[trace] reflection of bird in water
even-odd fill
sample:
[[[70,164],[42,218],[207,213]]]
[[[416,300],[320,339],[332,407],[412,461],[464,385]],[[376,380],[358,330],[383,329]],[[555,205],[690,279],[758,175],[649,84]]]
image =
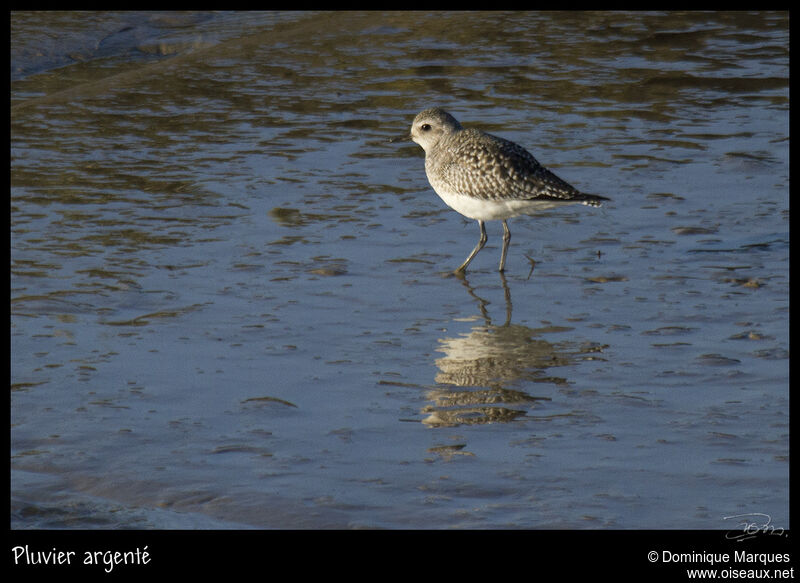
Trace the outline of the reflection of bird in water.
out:
[[[533,396],[522,390],[510,389],[504,386],[522,381],[542,383],[567,384],[567,379],[545,375],[548,368],[573,364],[577,355],[586,352],[567,343],[553,343],[537,337],[555,328],[534,329],[520,324],[511,324],[512,305],[510,291],[505,278],[501,273],[506,305],[506,321],[501,327],[493,325],[487,309],[488,301],[478,296],[465,278],[461,280],[470,295],[476,299],[485,324],[473,327],[468,333],[457,337],[440,339],[439,351],[446,355],[434,361],[440,370],[436,376],[436,383],[462,388],[458,390],[443,388],[429,391],[427,396],[434,403],[423,410],[429,416],[422,422],[433,426],[484,423],[512,420],[526,414],[525,410],[507,408],[508,405],[524,405],[529,408],[539,402],[550,398]]]
[[[440,339],[440,352],[444,352],[446,356],[435,361],[440,370],[436,378],[436,382],[459,386],[484,386],[496,384],[506,384],[521,379],[536,381],[542,378],[544,369],[573,363],[572,353],[557,344],[535,337],[547,329],[539,331],[523,325],[511,324],[512,308],[510,291],[505,276],[500,274],[506,302],[505,323],[500,326],[492,325],[486,306],[490,303],[477,295],[466,279],[461,280],[469,294],[478,301],[479,308],[486,324],[472,328],[468,334],[453,338]],[[561,379],[555,382],[567,382]]]
[[[424,408],[423,412],[429,414],[421,423],[430,427],[451,427],[459,425],[475,425],[502,422],[508,422],[525,415],[527,411],[510,409],[503,407],[461,407],[452,410],[438,409],[432,407]]]
[[[437,382],[460,386],[484,386],[496,383],[509,383],[521,379],[535,381],[541,378],[544,369],[556,366],[564,366],[573,362],[572,355],[554,343],[533,337],[536,333],[533,329],[520,325],[511,325],[502,327],[491,327],[479,326],[474,328],[465,336],[441,339],[439,351],[445,353],[445,357],[435,360],[440,371],[435,378]]]

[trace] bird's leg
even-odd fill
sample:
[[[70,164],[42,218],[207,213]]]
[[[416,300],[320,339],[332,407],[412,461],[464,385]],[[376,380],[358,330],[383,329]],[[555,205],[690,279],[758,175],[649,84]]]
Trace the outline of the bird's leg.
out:
[[[507,224],[506,220],[503,220],[503,226],[504,230],[503,239],[503,245],[501,254],[501,258],[499,267],[499,271],[503,272],[504,270],[508,248],[511,237],[510,231]]]
[[[480,228],[480,239],[475,247],[461,266],[457,268],[456,273],[463,273],[471,261],[484,246],[488,239],[485,229],[484,221],[478,219],[478,223]]]

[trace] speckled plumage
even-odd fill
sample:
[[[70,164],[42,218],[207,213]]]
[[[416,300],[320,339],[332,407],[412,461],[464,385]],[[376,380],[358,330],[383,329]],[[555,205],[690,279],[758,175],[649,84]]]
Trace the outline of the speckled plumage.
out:
[[[504,220],[504,242],[499,271],[504,271],[505,259],[510,235],[506,219],[565,204],[580,203],[598,207],[606,197],[582,193],[541,165],[528,151],[511,141],[474,129],[465,129],[453,116],[438,107],[421,111],[414,119],[409,137],[425,150],[425,170],[430,183],[436,192],[449,206],[463,215],[478,221],[481,229],[481,239],[471,254],[457,271],[463,272],[469,263],[486,242],[484,220]]]
[[[448,189],[464,195],[495,202],[511,199],[531,200],[542,199],[570,200],[580,195],[578,191],[546,169],[526,150],[513,142],[473,129],[462,129],[442,136],[426,156],[426,173],[435,190]]]

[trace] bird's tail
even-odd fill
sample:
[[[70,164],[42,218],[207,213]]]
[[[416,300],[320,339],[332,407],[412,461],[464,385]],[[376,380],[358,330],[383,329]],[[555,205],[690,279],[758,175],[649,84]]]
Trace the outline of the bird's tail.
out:
[[[602,206],[603,202],[612,200],[608,198],[600,195],[596,195],[584,193],[581,193],[580,198],[580,202],[585,205],[597,207]]]

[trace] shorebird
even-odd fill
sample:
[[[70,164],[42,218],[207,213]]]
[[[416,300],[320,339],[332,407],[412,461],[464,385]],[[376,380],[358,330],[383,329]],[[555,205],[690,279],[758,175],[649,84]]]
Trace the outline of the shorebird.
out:
[[[456,269],[455,274],[463,274],[470,263],[487,242],[485,220],[502,220],[504,231],[499,271],[504,272],[510,236],[507,219],[567,204],[580,203],[597,207],[609,198],[581,192],[545,168],[526,150],[514,142],[471,128],[466,129],[451,115],[440,108],[430,108],[419,113],[414,120],[409,134],[390,140],[394,142],[406,139],[412,140],[424,148],[426,174],[433,189],[447,205],[461,214],[478,222],[480,229],[480,239],[465,261]]]

